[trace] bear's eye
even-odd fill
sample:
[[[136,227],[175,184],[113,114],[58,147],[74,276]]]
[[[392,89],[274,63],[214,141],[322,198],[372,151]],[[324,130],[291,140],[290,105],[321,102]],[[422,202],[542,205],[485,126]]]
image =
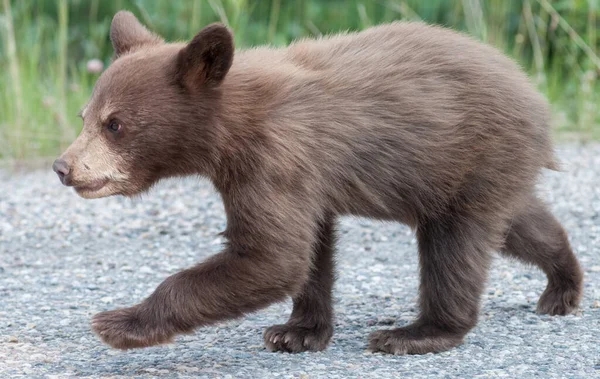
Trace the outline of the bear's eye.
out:
[[[115,133],[119,132],[122,128],[122,126],[117,119],[112,119],[108,124],[108,126],[107,127],[110,132]]]

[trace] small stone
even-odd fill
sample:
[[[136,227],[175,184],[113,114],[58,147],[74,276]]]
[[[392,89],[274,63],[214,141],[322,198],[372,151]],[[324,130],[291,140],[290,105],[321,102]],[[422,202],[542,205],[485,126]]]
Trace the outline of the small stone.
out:
[[[592,266],[590,269],[591,272],[600,272],[600,266]]]
[[[175,367],[178,371],[185,372],[196,372],[200,370],[196,367],[193,367],[181,365],[179,365]]]
[[[18,338],[15,336],[9,336],[8,338],[8,342],[11,343],[16,343],[18,342]]]
[[[600,300],[595,300],[592,305],[592,308],[600,308]]]
[[[396,319],[395,318],[387,317],[382,317],[384,318],[380,318],[377,320],[377,324],[382,325],[393,325],[396,321]]]
[[[99,300],[102,301],[104,303],[108,304],[113,302],[113,298],[109,296],[105,296],[107,297],[103,297]]]
[[[46,361],[46,356],[42,354],[34,354],[30,356],[31,359],[35,361],[41,362]]]

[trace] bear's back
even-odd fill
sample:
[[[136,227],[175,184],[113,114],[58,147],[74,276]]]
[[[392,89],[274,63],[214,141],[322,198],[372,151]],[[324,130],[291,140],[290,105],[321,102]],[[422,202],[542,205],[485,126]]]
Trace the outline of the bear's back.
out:
[[[515,63],[494,48],[452,31],[417,23],[393,23],[372,28],[365,31],[297,42],[284,49],[260,48],[238,54],[229,79],[238,85],[244,81],[259,83],[264,90],[266,120],[263,126],[276,144],[270,151],[270,156],[277,156],[268,172],[279,172],[278,162],[296,162],[299,171],[316,172],[328,182],[347,189],[341,193],[353,193],[345,199],[337,193],[338,208],[344,212],[365,215],[380,204],[385,208],[408,209],[418,204],[429,211],[446,207],[451,198],[485,182],[487,188],[498,188],[495,194],[500,198],[532,185],[542,167],[552,165],[553,155],[549,132],[548,105]],[[354,208],[368,203],[370,211]],[[303,149],[289,149],[292,145]]]

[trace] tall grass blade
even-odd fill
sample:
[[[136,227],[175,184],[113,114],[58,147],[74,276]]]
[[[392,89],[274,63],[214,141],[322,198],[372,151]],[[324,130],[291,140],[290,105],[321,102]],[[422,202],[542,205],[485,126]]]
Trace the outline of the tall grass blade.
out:
[[[6,45],[13,92],[13,98],[15,106],[15,115],[13,125],[10,126],[10,129],[14,130],[14,141],[12,147],[13,152],[6,152],[9,156],[13,155],[17,158],[22,158],[24,153],[23,148],[22,134],[23,122],[23,106],[21,85],[20,78],[19,62],[17,57],[14,27],[12,16],[11,4],[9,0],[3,0],[4,11],[6,22]],[[7,144],[10,149],[11,145]]]

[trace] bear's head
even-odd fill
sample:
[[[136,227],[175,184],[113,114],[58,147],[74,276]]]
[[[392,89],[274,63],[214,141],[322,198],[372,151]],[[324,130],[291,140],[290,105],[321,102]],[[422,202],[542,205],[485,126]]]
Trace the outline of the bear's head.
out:
[[[131,196],[144,192],[160,179],[164,177],[196,173],[209,157],[216,138],[215,129],[220,105],[221,91],[220,86],[232,64],[234,52],[232,35],[224,25],[212,24],[203,29],[187,44],[177,43],[169,44],[142,26],[132,13],[121,11],[114,16],[111,26],[110,36],[114,50],[114,61],[96,82],[91,98],[81,111],[84,126],[79,136],[53,165],[63,184],[74,187],[77,193],[84,198],[96,198],[119,194]]]

